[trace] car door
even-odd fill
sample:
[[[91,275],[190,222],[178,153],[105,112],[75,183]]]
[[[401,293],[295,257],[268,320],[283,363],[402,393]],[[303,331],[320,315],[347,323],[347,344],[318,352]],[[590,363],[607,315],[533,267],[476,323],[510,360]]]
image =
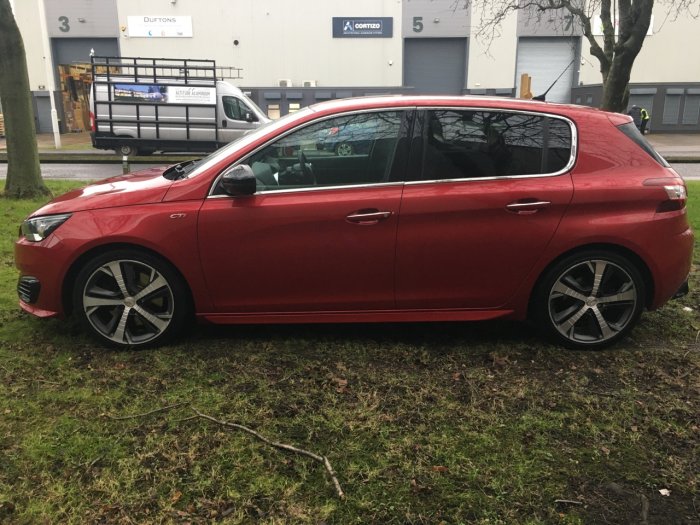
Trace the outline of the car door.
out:
[[[496,308],[508,302],[552,238],[573,195],[573,184],[568,171],[574,161],[575,127],[568,120],[534,114],[490,110],[436,109],[422,112],[418,120],[410,164],[416,168],[404,190],[397,240],[396,294],[398,307],[406,309],[435,308]]]
[[[394,254],[402,185],[402,170],[405,165],[408,139],[406,127],[410,111],[397,111],[359,112],[307,125],[263,147],[239,162],[250,166],[257,179],[257,192],[251,196],[233,198],[225,195],[217,184],[201,208],[198,227],[201,262],[211,297],[218,313],[380,310],[394,308]],[[372,141],[372,146],[367,153],[343,157],[317,148],[318,137],[327,135],[329,128],[350,126],[365,128],[366,133],[358,133],[358,139]]]

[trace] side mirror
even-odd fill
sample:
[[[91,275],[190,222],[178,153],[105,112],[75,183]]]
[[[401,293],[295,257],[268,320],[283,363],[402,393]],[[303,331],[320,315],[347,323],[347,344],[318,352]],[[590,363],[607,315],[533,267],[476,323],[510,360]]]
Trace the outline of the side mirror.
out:
[[[250,123],[257,121],[257,118],[250,112],[246,112],[245,115],[245,120]]]
[[[226,194],[233,196],[240,196],[253,195],[256,191],[256,178],[254,173],[250,166],[244,164],[240,164],[224,172],[221,179],[221,185]]]

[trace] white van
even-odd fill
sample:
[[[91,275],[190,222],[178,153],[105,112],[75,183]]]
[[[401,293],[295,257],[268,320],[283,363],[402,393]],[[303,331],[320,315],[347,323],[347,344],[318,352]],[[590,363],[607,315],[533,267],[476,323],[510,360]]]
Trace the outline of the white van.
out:
[[[123,155],[149,154],[155,151],[186,151],[209,152],[270,121],[260,108],[237,87],[217,79],[215,61],[116,57],[92,57],[93,86],[90,101],[91,132],[93,147],[100,149],[112,149]]]

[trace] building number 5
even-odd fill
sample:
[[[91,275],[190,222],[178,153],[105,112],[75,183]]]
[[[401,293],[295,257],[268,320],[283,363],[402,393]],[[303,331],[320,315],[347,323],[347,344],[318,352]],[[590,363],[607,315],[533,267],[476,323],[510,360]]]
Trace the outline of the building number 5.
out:
[[[422,21],[423,17],[413,17],[413,31],[419,33],[417,32],[422,32],[424,26]]]

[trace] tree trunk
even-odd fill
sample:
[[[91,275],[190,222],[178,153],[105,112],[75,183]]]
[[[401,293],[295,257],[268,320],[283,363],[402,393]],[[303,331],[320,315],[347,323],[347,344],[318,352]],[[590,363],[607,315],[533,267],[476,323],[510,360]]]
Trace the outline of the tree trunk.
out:
[[[626,113],[629,94],[628,86],[635,57],[629,57],[629,54],[617,54],[614,59],[608,75],[603,84],[603,96],[601,108],[608,111]]]
[[[0,98],[2,105],[5,123],[8,165],[5,194],[14,198],[29,198],[50,193],[42,181],[39,162],[32,103],[24,45],[8,0],[0,0]]]

